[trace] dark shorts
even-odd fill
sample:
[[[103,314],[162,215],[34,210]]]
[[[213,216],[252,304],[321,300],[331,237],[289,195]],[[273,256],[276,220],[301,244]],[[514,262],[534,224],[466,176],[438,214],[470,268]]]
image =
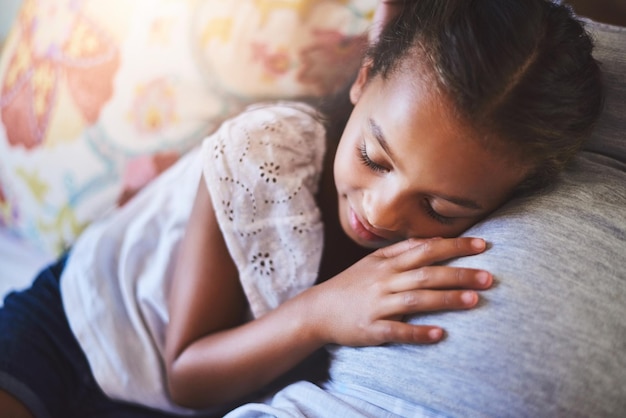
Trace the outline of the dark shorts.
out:
[[[111,400],[99,388],[92,374],[86,358],[71,331],[62,305],[59,282],[66,258],[62,257],[57,263],[45,269],[39,274],[30,288],[24,291],[11,293],[5,298],[4,305],[0,310],[0,388],[22,401],[37,418],[52,417],[170,417],[175,416],[125,403]]]

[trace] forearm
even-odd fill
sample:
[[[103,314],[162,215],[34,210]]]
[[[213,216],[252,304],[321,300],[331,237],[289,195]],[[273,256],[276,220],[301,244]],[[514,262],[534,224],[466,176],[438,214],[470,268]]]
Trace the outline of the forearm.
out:
[[[305,297],[298,297],[287,302],[260,318],[237,327],[211,334],[197,340],[184,349],[170,364],[168,372],[171,396],[175,402],[188,407],[201,408],[234,400],[258,390],[291,369],[315,351],[324,345],[325,341],[314,331],[314,327],[305,307]]]
[[[472,308],[478,301],[477,293],[458,289],[486,289],[493,283],[489,273],[466,269],[458,269],[433,265],[444,260],[482,252],[485,248],[485,241],[465,238],[430,240],[407,240],[374,252],[331,279],[306,290],[260,318],[241,325],[229,325],[225,323],[207,328],[204,332],[190,334],[182,338],[172,331],[173,342],[167,351],[167,368],[171,397],[176,403],[193,408],[201,408],[234,400],[257,390],[291,369],[315,351],[329,343],[353,346],[366,346],[388,343],[435,343],[443,337],[442,330],[435,326],[407,324],[396,319],[413,313]],[[210,320],[211,314],[195,315],[203,325]],[[202,294],[225,294],[221,291]],[[198,306],[207,306],[198,300]]]
[[[311,327],[319,327],[319,311],[315,308],[320,292],[308,290],[257,320],[245,323],[247,302],[235,263],[231,257],[216,219],[212,200],[205,183],[200,181],[188,227],[182,242],[169,297],[170,318],[165,339],[165,360],[170,396],[174,402],[189,407],[200,408],[237,399],[262,387],[296,365],[324,344],[320,337],[314,337]]]

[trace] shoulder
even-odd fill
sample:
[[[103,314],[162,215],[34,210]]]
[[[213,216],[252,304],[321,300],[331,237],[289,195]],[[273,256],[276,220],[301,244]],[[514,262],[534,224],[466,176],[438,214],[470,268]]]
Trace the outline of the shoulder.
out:
[[[289,124],[306,128],[316,127],[318,125],[322,126],[322,118],[320,113],[312,106],[303,102],[293,101],[276,101],[274,102],[267,102],[257,103],[249,106],[234,119],[244,118],[252,116],[255,118],[269,122],[276,119],[280,119]]]
[[[316,176],[321,172],[326,145],[326,130],[318,113],[313,107],[297,102],[274,102],[253,105],[247,108],[240,114],[224,122],[218,130],[204,141],[202,152],[206,176],[212,178],[211,172],[222,178],[226,175],[231,178],[265,172],[269,175],[280,170],[281,174],[309,177]]]
[[[225,122],[216,133],[205,140],[203,148],[203,175],[212,200],[217,220],[230,254],[238,269],[240,279],[254,315],[259,316],[315,282],[321,254],[323,227],[315,198],[319,184],[325,147],[325,129],[313,108],[297,103],[273,103],[251,106],[239,115]]]
[[[240,199],[251,200],[252,207],[256,201],[276,202],[291,201],[291,207],[298,196],[307,202],[306,206],[311,206],[311,199],[304,195],[316,195],[322,170],[326,145],[324,125],[315,109],[305,104],[297,102],[276,102],[253,105],[249,107],[242,113],[224,122],[218,130],[204,141],[202,155],[204,176],[213,197],[219,196]],[[237,193],[234,189],[241,189],[241,193]]]
[[[224,122],[215,134],[216,138],[208,137],[207,141],[218,142],[222,139],[228,141],[231,146],[243,146],[255,144],[260,144],[276,146],[283,146],[301,151],[312,150],[319,150],[318,145],[322,145],[325,141],[325,128],[320,115],[314,108],[306,104],[298,102],[270,102],[252,105],[236,116]]]

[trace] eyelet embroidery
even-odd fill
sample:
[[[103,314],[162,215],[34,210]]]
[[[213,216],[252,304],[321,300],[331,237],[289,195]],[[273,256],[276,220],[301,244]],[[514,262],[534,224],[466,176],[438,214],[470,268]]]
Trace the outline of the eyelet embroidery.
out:
[[[232,222],[234,219],[234,211],[232,207],[231,206],[231,201],[226,201],[222,200],[222,202],[223,212],[228,219]]]
[[[292,289],[301,289],[301,283],[314,281],[314,268],[321,253],[321,241],[317,242],[320,233],[320,220],[313,200],[308,197],[300,199],[299,194],[307,194],[308,182],[313,181],[316,174],[309,170],[314,154],[311,150],[312,143],[318,143],[323,134],[315,120],[297,116],[292,119],[280,119],[286,115],[282,112],[273,115],[254,113],[250,119],[238,119],[218,135],[210,149],[210,156],[218,177],[221,199],[215,201],[215,207],[226,227],[225,234],[238,237],[245,258],[237,261],[238,265],[246,265],[252,275],[260,278],[278,293]],[[304,276],[295,273],[309,265]]]
[[[269,253],[262,253],[260,252],[253,256],[251,262],[254,267],[254,270],[259,272],[261,275],[265,275],[267,276],[271,275],[274,271],[273,261]]]
[[[220,141],[214,145],[214,159],[218,159],[222,157],[224,154],[225,150],[225,146],[223,142],[224,141]]]
[[[280,171],[280,166],[271,162],[266,162],[259,167],[260,173],[260,177],[265,179],[266,183],[272,182],[276,184],[277,178],[280,174],[279,169]]]

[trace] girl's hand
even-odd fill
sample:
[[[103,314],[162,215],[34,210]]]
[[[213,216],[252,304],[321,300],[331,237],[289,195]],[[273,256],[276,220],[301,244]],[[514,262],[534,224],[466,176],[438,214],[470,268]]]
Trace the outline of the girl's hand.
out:
[[[312,330],[322,342],[353,346],[377,345],[385,343],[435,343],[443,337],[443,330],[435,326],[413,325],[401,321],[402,316],[422,312],[467,309],[474,307],[479,299],[476,291],[466,289],[487,289],[493,284],[493,277],[485,271],[432,265],[452,258],[476,254],[484,251],[486,247],[485,240],[474,238],[459,238],[445,239],[437,238],[425,240],[408,240],[376,251],[333,278],[301,294],[310,321]]]

